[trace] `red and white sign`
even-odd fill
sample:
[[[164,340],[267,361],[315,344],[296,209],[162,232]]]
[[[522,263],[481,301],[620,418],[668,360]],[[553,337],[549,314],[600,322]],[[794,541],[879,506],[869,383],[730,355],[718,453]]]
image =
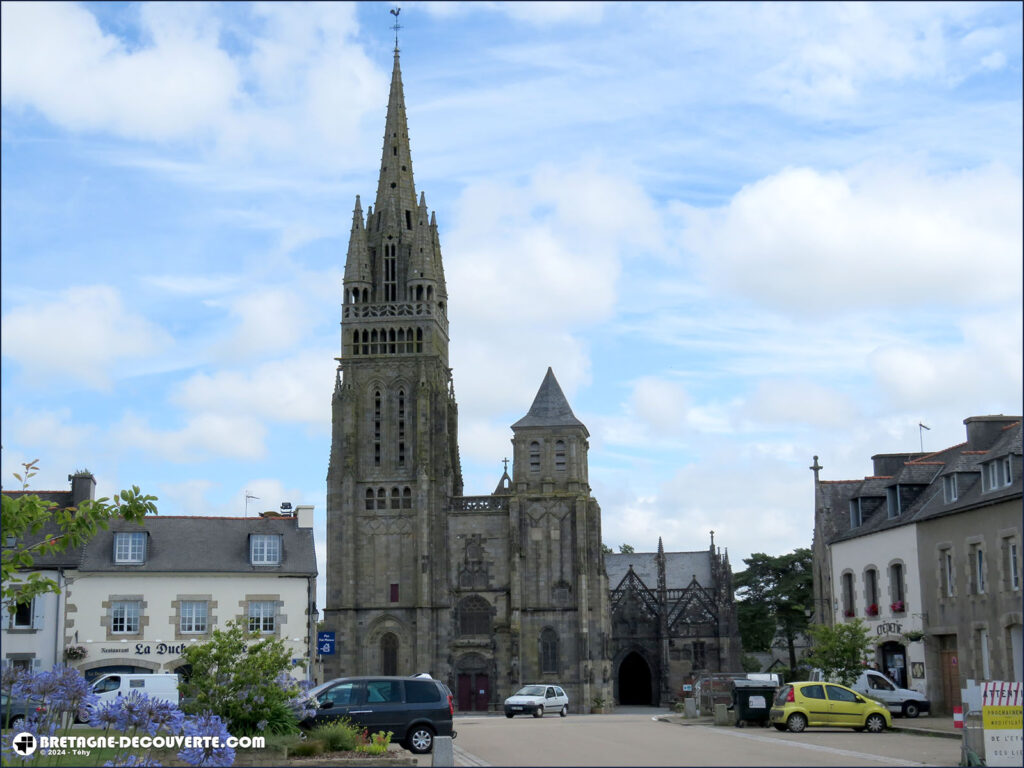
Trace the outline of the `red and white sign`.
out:
[[[963,711],[962,706],[953,706],[953,716],[954,728],[962,729],[964,727],[963,720]]]

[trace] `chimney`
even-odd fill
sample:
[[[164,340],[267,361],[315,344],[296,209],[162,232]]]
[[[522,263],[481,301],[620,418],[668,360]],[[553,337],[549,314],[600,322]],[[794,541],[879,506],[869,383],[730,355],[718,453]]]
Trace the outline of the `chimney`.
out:
[[[968,450],[975,450],[984,451],[992,447],[1001,435],[1004,428],[1021,420],[1021,416],[990,415],[970,417],[964,420],[967,433]]]
[[[896,454],[879,454],[872,456],[873,468],[873,476],[878,477],[891,477],[897,475],[906,462],[913,461],[928,454],[923,453],[898,453]]]
[[[82,501],[95,499],[95,495],[96,481],[92,473],[87,470],[82,470],[68,476],[68,480],[71,482],[72,506],[77,507]]]
[[[298,505],[295,510],[295,515],[297,519],[297,528],[313,528],[313,519],[314,505]]]

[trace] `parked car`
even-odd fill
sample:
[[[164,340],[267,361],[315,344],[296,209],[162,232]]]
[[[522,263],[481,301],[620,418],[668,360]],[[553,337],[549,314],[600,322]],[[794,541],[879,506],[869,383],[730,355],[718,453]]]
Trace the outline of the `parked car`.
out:
[[[898,714],[910,718],[917,717],[920,713],[928,714],[930,710],[930,701],[922,694],[916,691],[899,687],[893,680],[882,673],[875,670],[865,670],[851,686],[857,692],[881,702],[894,714]]]
[[[891,714],[882,703],[866,697],[849,688],[837,684],[821,682],[798,682],[785,685],[777,692],[769,717],[773,725],[780,731],[788,730],[797,734],[809,726],[851,727],[857,731],[881,732],[892,725]]]
[[[541,717],[548,712],[557,712],[563,717],[567,717],[569,699],[562,688],[554,685],[538,684],[532,684],[524,687],[505,700],[504,705],[505,717],[510,718],[517,714],[531,714],[535,717]]]
[[[453,725],[454,707],[452,693],[445,684],[435,679],[415,677],[410,678],[382,676],[339,678],[324,683],[310,690],[306,701],[316,712],[301,721],[300,725],[305,728],[347,717],[356,726],[367,729],[371,733],[391,731],[393,740],[414,753],[432,752],[435,736],[457,737]]]
[[[42,715],[46,714],[46,709],[37,702],[23,699],[11,698],[7,693],[0,693],[0,716],[4,728],[9,728],[16,733],[23,730],[27,719],[34,714]]]

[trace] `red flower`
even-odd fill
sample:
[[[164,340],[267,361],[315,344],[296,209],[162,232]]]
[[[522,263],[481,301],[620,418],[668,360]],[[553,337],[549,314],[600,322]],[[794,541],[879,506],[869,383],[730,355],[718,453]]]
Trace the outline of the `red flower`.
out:
[[[878,613],[878,604],[872,604],[867,606],[866,613],[870,616],[876,616]]]
[[[900,613],[905,611],[904,601],[895,601],[890,606],[893,613]]]

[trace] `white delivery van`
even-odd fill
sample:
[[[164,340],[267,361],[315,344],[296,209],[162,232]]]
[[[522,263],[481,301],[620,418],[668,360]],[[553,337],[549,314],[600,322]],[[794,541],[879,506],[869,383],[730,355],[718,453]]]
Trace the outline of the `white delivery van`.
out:
[[[172,673],[154,673],[150,674],[126,673],[112,673],[101,676],[93,683],[92,690],[98,697],[100,704],[118,697],[127,695],[133,691],[147,694],[150,698],[165,700],[177,705],[179,703],[178,676]]]
[[[930,710],[930,702],[924,695],[916,691],[898,687],[889,677],[878,671],[865,669],[851,687],[855,690],[884,704],[892,713],[911,718],[916,717],[922,713],[928,714]]]

